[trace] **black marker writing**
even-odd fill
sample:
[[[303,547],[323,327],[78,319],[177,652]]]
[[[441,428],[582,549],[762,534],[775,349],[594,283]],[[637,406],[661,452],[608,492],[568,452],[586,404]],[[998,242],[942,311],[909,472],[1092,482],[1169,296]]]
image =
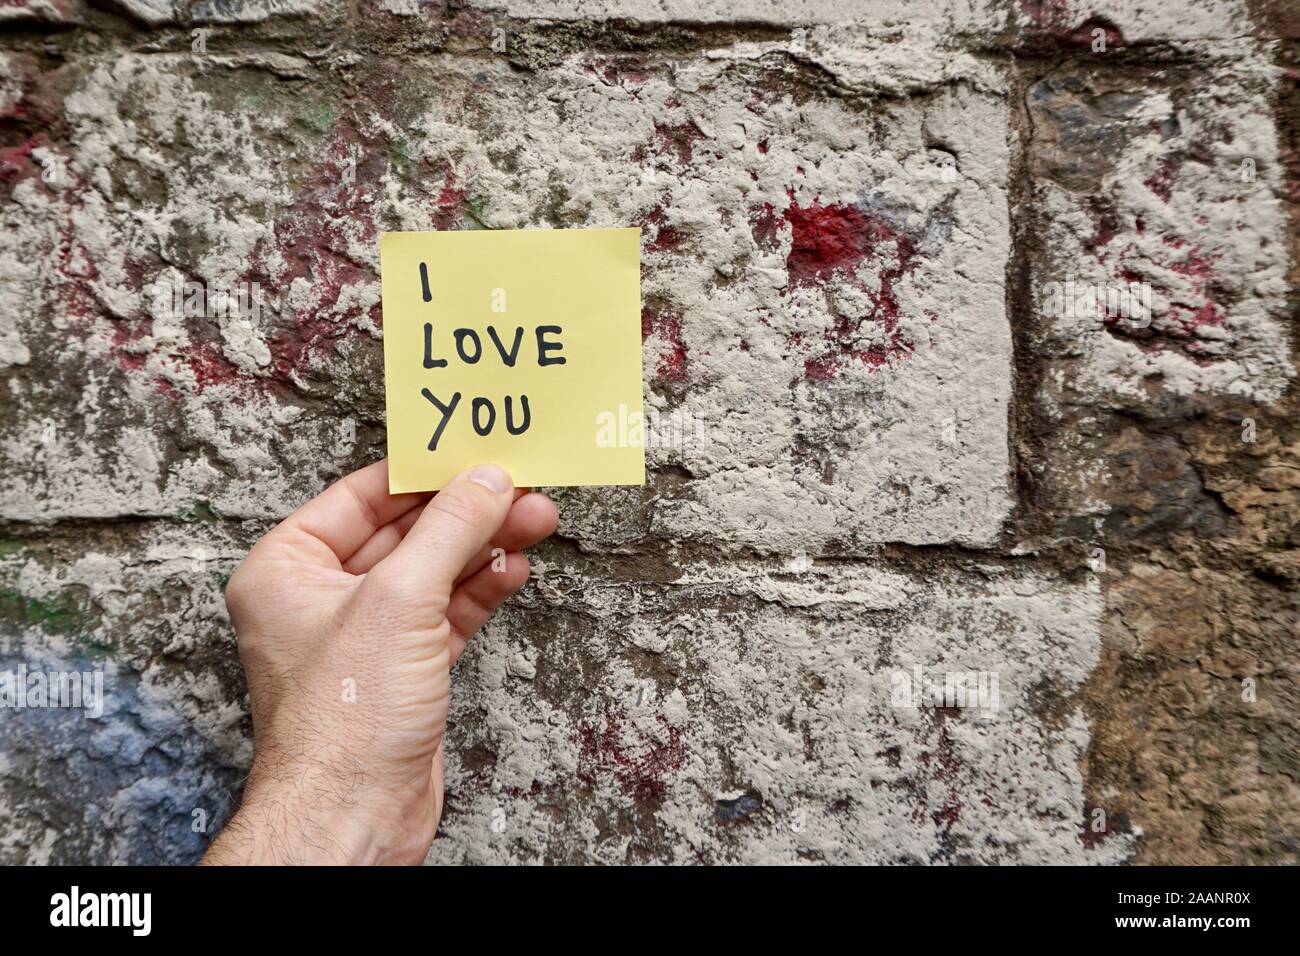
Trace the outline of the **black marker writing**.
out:
[[[488,326],[488,333],[496,347],[506,367],[514,367],[521,346],[524,331],[523,327],[516,327],[512,349],[507,353],[498,336],[494,326]]]
[[[476,364],[481,356],[482,351],[481,340],[473,329],[460,328],[455,330],[454,335],[456,349],[462,361],[468,364]],[[465,352],[464,345],[466,338],[472,339],[474,349],[472,357]]]
[[[505,419],[507,431],[512,435],[519,435],[527,430],[531,422],[531,417],[527,395],[520,395],[523,420],[522,425],[515,427],[513,421],[512,403],[511,398],[508,394],[505,398]]]
[[[536,335],[538,351],[538,366],[566,364],[567,360],[563,357],[551,358],[547,357],[546,353],[552,351],[560,351],[563,347],[561,342],[544,342],[544,336],[548,334],[561,334],[562,328],[558,326],[537,326]]]
[[[477,396],[472,403],[471,416],[473,428],[478,435],[483,436],[490,434],[496,418],[496,411],[490,400]],[[489,414],[487,425],[481,425],[479,413],[481,408],[486,408]]]
[[[434,359],[432,356],[432,337],[433,327],[432,323],[424,323],[424,353],[423,364],[425,369],[439,368],[447,366],[447,360],[443,359]]]
[[[421,390],[422,395],[442,413],[442,417],[427,447],[429,451],[436,451],[438,442],[450,418],[462,397],[460,392],[455,393],[449,405],[443,405],[426,387]]]
[[[542,367],[567,364],[567,359],[562,355],[563,343],[557,339],[564,331],[559,325],[542,325],[534,329],[537,352],[537,364]],[[507,432],[513,436],[523,435],[530,428],[532,419],[528,395],[519,394],[516,408],[515,396],[504,395],[504,422]],[[462,327],[451,330],[454,347],[458,360],[467,365],[477,365],[484,356],[481,334],[474,328]],[[505,367],[515,368],[521,352],[526,330],[521,326],[515,327],[508,347],[494,325],[487,325],[485,331]],[[421,395],[439,411],[440,418],[428,444],[428,451],[435,451],[462,398],[462,392],[456,391],[448,403],[444,403],[427,388],[421,388]],[[469,416],[472,429],[481,437],[490,436],[497,422],[497,407],[491,399],[477,395],[471,399]],[[423,367],[427,370],[447,368],[449,359],[435,357],[432,322],[423,323]],[[426,263],[419,264],[423,300],[430,303],[432,296]],[[493,311],[504,312],[504,290],[493,291]]]

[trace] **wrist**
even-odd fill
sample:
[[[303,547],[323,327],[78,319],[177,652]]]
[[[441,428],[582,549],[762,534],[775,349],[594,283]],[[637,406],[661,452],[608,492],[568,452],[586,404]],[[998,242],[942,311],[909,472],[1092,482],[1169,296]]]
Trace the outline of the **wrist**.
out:
[[[414,865],[422,862],[432,842],[436,820],[436,801],[415,796],[402,801],[368,788],[361,774],[342,776],[326,772],[318,764],[306,767],[260,766],[255,762],[240,807],[208,854],[204,862],[261,865]]]

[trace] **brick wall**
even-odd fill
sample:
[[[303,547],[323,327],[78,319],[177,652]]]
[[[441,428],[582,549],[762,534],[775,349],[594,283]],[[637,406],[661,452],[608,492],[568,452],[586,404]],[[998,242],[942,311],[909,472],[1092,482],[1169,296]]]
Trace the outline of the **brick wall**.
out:
[[[1294,379],[1300,140],[1300,19],[1282,3],[896,0],[503,0],[495,6],[413,0],[8,0],[0,9],[0,408],[0,667],[101,672],[108,697],[97,719],[72,709],[0,710],[0,858],[7,862],[192,862],[232,809],[251,755],[246,698],[220,590],[252,540],[337,476],[383,455],[384,442],[377,234],[382,230],[641,226],[645,398],[662,424],[644,488],[556,490],[561,532],[536,552],[534,580],[474,641],[455,672],[446,812],[431,862],[1297,862],[1300,447]],[[970,696],[934,703],[930,689],[970,677]]]

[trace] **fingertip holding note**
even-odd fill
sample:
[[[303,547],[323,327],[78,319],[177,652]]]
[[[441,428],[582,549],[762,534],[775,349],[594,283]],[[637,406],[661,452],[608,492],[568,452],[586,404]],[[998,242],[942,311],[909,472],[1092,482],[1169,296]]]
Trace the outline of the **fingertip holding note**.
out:
[[[610,430],[600,426],[612,417],[642,416],[639,229],[524,230],[382,233],[380,243],[390,493],[436,490],[467,467],[489,460],[508,470],[517,486],[637,485],[645,482],[643,441],[609,440]]]

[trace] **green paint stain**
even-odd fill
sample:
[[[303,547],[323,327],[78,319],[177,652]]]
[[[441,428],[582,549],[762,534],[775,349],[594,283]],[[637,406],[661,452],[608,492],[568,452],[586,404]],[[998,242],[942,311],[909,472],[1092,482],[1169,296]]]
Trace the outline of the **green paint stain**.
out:
[[[306,123],[321,132],[327,132],[331,127],[335,119],[336,111],[332,105],[323,101],[309,101],[304,105],[301,116]]]
[[[87,622],[85,614],[69,596],[62,594],[50,599],[39,599],[27,597],[14,589],[0,589],[0,620],[12,621],[24,625],[36,625],[51,633],[70,633],[84,628]]]
[[[492,228],[485,223],[486,212],[489,201],[486,196],[475,196],[466,199],[464,206],[466,219],[473,224],[473,228],[482,229],[488,229]]]
[[[13,539],[5,538],[0,540],[0,558],[21,552],[26,547],[26,543],[20,539]]]
[[[180,520],[187,523],[204,522],[209,522],[217,520],[217,516],[208,501],[202,500],[196,500],[186,508],[177,513],[176,517]]]
[[[409,166],[413,160],[413,154],[411,145],[408,140],[403,137],[399,136],[391,141],[389,149],[390,157],[394,165]]]

